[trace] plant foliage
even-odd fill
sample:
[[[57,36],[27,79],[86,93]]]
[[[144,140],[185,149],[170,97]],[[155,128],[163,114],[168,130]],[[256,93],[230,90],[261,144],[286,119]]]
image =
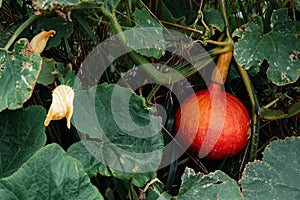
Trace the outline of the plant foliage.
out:
[[[0,165],[0,200],[17,199],[151,199],[232,199],[269,199],[300,198],[299,178],[300,92],[299,82],[300,70],[300,0],[266,1],[178,1],[164,0],[160,1],[100,0],[35,0],[29,1],[12,0],[0,2]],[[222,160],[199,159],[183,149],[176,139],[174,127],[174,115],[182,100],[194,91],[205,89],[214,65],[211,61],[233,47],[234,56],[225,85],[225,90],[240,98],[248,109],[251,116],[251,134],[247,147],[235,157]],[[60,85],[69,85],[75,93],[73,104],[74,109],[70,128],[66,126],[65,119],[52,121],[46,128],[44,122],[51,103],[52,91]],[[48,40],[45,49],[39,54],[33,54],[29,41],[43,30],[57,33]],[[69,112],[61,106],[52,112]]]

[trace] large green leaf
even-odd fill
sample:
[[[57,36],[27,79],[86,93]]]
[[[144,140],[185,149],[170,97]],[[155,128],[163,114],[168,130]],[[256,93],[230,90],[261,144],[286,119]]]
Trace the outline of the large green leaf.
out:
[[[92,141],[83,141],[70,148],[69,152],[73,156],[84,162],[88,162],[90,166],[86,166],[87,170],[90,174],[94,174],[98,172],[104,175],[112,175],[121,179],[131,179],[133,184],[141,186],[146,183],[149,179],[155,175],[154,171],[156,171],[162,158],[163,140],[161,132],[161,118],[153,116],[150,111],[150,108],[146,106],[144,98],[136,95],[129,89],[120,87],[112,84],[104,84],[92,87],[88,90],[77,91],[74,100],[74,110],[72,123],[82,134],[82,138],[91,138]],[[109,168],[110,174],[107,170],[103,165]],[[90,155],[85,152],[90,152]]]
[[[192,196],[194,200],[195,199],[215,199],[226,200],[230,199],[239,200],[243,199],[236,181],[232,179],[223,172],[222,171],[218,171],[205,175],[201,173],[196,174],[193,169],[187,168],[182,176],[182,181],[178,196],[173,199],[186,200],[190,200]]]
[[[35,199],[58,199],[87,200],[85,199],[94,200],[99,200],[103,199],[97,188],[90,183],[90,180],[80,162],[70,156],[68,156],[58,144],[51,144],[41,149],[36,153],[17,171],[12,175],[6,178],[0,179],[0,197],[4,200]]]
[[[152,17],[148,11],[136,9],[134,13],[135,25],[135,29],[127,30],[126,34],[128,42],[128,46],[137,52],[144,56],[151,57],[160,58],[164,54],[165,50],[165,41],[163,35],[163,29],[161,25],[157,21],[157,20]]]
[[[288,17],[288,9],[280,9],[273,12],[271,19],[272,31],[264,35],[262,18],[256,17],[254,21],[248,23],[239,40],[234,45],[234,54],[237,62],[243,66],[252,73],[255,74],[260,70],[260,66],[264,59],[268,60],[269,66],[267,73],[267,78],[277,85],[285,85],[297,81],[300,75],[300,61],[299,57],[300,47],[299,29],[300,23],[290,20]]]
[[[44,146],[46,142],[45,129],[43,122],[46,116],[46,112],[44,108],[40,106],[32,106],[23,110],[19,110],[11,111],[7,110],[0,113],[0,177],[5,177],[10,175],[14,172],[26,161],[38,150]]]
[[[272,199],[272,200],[291,199],[300,199],[300,187],[299,183],[300,177],[300,157],[299,159],[300,151],[300,137],[293,137],[291,138],[286,138],[285,140],[275,141],[271,142],[269,146],[265,149],[264,154],[263,161],[261,161],[250,163],[246,166],[242,179],[240,181],[242,188],[243,193],[246,199],[263,199],[267,200]]]
[[[121,179],[131,180],[133,184],[141,186],[154,176],[160,162],[163,144],[162,136],[160,133],[160,125],[161,119],[150,115],[149,108],[145,107],[145,102],[143,98],[135,95],[128,89],[113,85],[102,84],[102,85],[93,87],[86,91],[78,91],[75,96],[74,103],[73,125],[81,132],[87,134],[91,138],[97,139],[99,142],[87,141],[83,141],[74,145],[70,148],[69,153],[80,160],[85,164],[88,160],[89,165],[84,165],[91,176],[97,172],[107,176],[112,175]],[[144,161],[145,156],[149,156],[147,162]],[[123,156],[124,160],[120,161]],[[139,123],[138,127],[135,123]]]
[[[20,40],[16,42],[13,53],[5,50],[0,49],[0,111],[1,111],[7,108],[10,109],[14,109],[21,108],[26,100],[30,98],[39,74],[41,68],[42,60],[40,56],[36,54],[29,56],[28,53],[28,40],[24,39],[20,39]]]

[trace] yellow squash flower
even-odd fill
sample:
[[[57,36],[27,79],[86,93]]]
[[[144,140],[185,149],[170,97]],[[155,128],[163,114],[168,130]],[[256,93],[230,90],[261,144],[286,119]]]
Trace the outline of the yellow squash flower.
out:
[[[72,88],[66,85],[60,85],[53,90],[52,97],[52,103],[51,105],[44,123],[45,126],[48,126],[51,120],[59,120],[65,117],[66,117],[67,121],[67,126],[70,130],[71,125],[70,121],[73,113],[73,106],[74,92]]]
[[[43,31],[38,34],[32,38],[31,42],[30,40],[30,45],[32,49],[33,53],[38,54],[42,53],[46,45],[49,38],[55,34],[56,34],[56,32],[55,30],[51,30],[49,31]]]

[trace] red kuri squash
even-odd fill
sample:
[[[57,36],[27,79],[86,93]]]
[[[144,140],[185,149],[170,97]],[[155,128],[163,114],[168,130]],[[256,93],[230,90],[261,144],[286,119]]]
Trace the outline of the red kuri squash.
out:
[[[232,57],[232,52],[227,52],[219,56],[216,68],[213,72],[211,77],[212,81],[208,89],[196,92],[195,94],[185,100],[176,113],[175,120],[175,127],[180,141],[185,147],[189,147],[189,151],[194,154],[199,156],[200,158],[205,157],[209,159],[221,159],[234,156],[246,146],[249,137],[250,119],[247,109],[239,99],[232,95],[222,90],[222,85],[225,82],[229,65]]]

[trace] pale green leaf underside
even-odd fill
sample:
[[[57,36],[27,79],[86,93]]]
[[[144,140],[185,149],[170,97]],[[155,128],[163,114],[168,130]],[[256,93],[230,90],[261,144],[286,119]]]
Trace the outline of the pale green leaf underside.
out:
[[[243,193],[246,199],[254,199],[252,200],[261,199],[269,200],[294,199],[300,199],[300,187],[299,183],[300,177],[300,160],[299,156],[300,152],[300,137],[293,137],[291,138],[287,138],[283,140],[275,141],[271,142],[269,146],[265,149],[264,154],[263,160],[258,162],[250,163],[247,165],[242,178],[240,182],[242,186]]]

